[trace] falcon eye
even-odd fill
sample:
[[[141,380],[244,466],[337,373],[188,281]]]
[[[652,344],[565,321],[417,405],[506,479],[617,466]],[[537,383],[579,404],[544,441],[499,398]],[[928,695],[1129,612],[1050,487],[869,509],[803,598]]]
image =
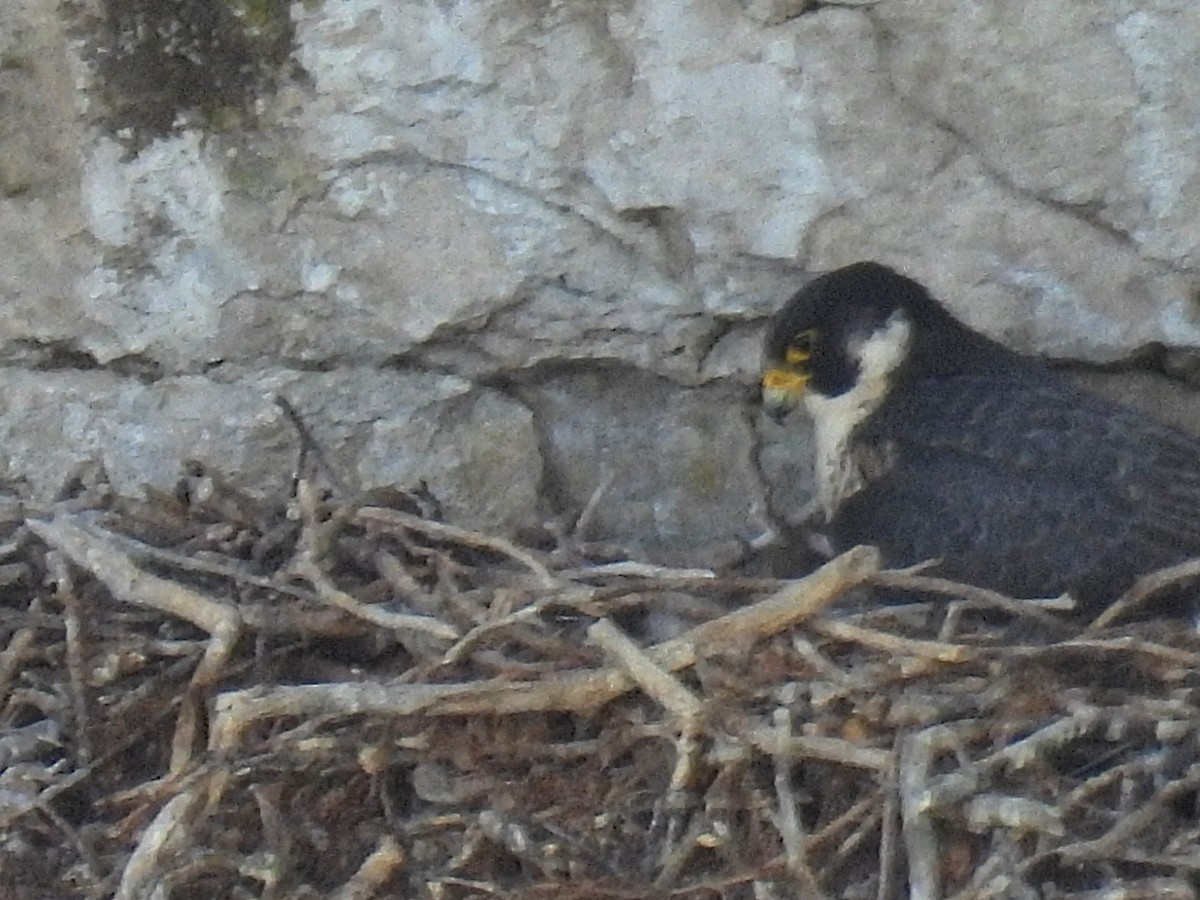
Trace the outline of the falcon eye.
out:
[[[807,329],[797,335],[785,350],[784,360],[788,365],[795,366],[805,363],[812,357],[816,334],[815,329]]]

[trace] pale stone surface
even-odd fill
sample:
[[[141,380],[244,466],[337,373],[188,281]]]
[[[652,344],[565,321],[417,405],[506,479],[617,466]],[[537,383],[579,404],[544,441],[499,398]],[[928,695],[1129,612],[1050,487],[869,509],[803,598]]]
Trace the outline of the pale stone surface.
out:
[[[290,486],[289,468],[294,468],[299,446],[297,436],[264,390],[250,383],[223,385],[195,375],[161,379],[152,385],[101,371],[25,372],[18,369],[0,370],[0,460],[5,478],[25,478],[35,495],[45,499],[58,491],[67,477],[86,461],[102,463],[117,491],[134,496],[146,485],[169,491],[180,477],[182,461],[196,459],[214,463],[218,471],[233,472],[259,496],[282,497]]]
[[[573,523],[589,508],[579,536],[585,540],[617,543],[635,547],[669,563],[710,566],[728,563],[740,555],[744,542],[760,534],[767,526],[765,498],[752,459],[753,434],[748,417],[738,413],[738,393],[721,387],[680,390],[661,378],[608,368],[601,370],[570,370],[553,373],[526,386],[520,393],[535,410],[546,444],[547,488],[556,507]]]
[[[793,519],[808,497],[804,429],[761,427],[751,404],[761,322],[814,272],[866,257],[885,261],[924,281],[964,319],[1021,351],[1113,363],[1146,346],[1200,347],[1200,127],[1200,19],[1188,0],[1117,4],[1048,0],[966,5],[945,0],[697,0],[627,0],[620,4],[358,0],[294,5],[250,36],[227,4],[212,7],[222,33],[207,38],[201,0],[178,7],[195,16],[161,66],[140,45],[133,7],[10,0],[0,34],[0,357],[4,358],[0,459],[43,491],[87,455],[103,457],[122,490],[171,482],[183,456],[200,456],[259,494],[285,489],[296,444],[268,395],[285,391],[359,486],[429,482],[454,520],[509,531],[550,512],[577,513],[605,470],[626,478],[597,512],[596,532],[673,560],[728,559],[738,539],[764,525],[768,492],[775,515]],[[249,52],[246,80],[204,53]],[[219,80],[171,93],[178,72]],[[171,26],[169,7],[144,7],[158,28]]]
[[[1200,262],[1200,211],[1192,201],[1200,194],[1200,130],[1184,120],[1200,106],[1200,58],[1192,50],[1200,39],[1200,22],[1189,0],[1160,0],[1139,4],[1066,4],[1057,0],[1021,0],[1009,3],[965,5],[948,0],[900,0],[879,5],[877,15],[895,37],[892,68],[898,90],[961,137],[968,149],[1006,182],[1045,201],[1064,204],[1081,217],[1106,223],[1128,236],[1145,257],[1193,266]]]
[[[98,261],[98,255],[84,237],[78,169],[88,135],[78,121],[63,22],[53,13],[54,4],[41,0],[5,0],[0,28],[0,305],[0,342],[5,356],[12,355],[12,343],[28,340],[51,342],[75,338],[80,325],[76,293],[78,283]]]
[[[412,489],[424,486],[455,521],[480,529],[507,531],[539,521],[537,490],[543,469],[530,409],[494,390],[479,389],[456,376],[347,369],[333,373],[309,373],[281,370],[245,372],[229,381],[196,376],[167,377],[150,384],[104,372],[30,372],[0,369],[0,477],[25,479],[38,497],[51,497],[73,471],[90,460],[102,463],[117,491],[135,496],[145,485],[169,491],[180,477],[182,461],[197,459],[224,473],[232,473],[256,496],[281,501],[290,489],[300,451],[299,436],[274,400],[277,394],[289,399],[350,492],[366,491],[382,486]]]
[[[498,235],[494,234],[488,216],[474,209],[463,175],[451,170],[367,165],[330,180],[325,197],[305,199],[282,231],[261,236],[263,211],[248,210],[250,222],[239,220],[239,243],[258,276],[257,291],[238,294],[222,305],[220,321],[214,328],[214,343],[225,350],[224,358],[241,361],[270,358],[320,362],[381,363],[412,350],[441,329],[476,325],[497,309],[509,304],[522,278],[508,266]]]
[[[131,160],[124,159],[124,151],[114,140],[100,139],[90,149],[83,180],[85,210],[92,235],[109,253],[110,262],[96,267],[82,281],[90,329],[80,336],[80,344],[101,362],[132,355],[144,356],[166,364],[171,371],[186,371],[222,359],[224,353],[216,340],[222,308],[240,294],[257,288],[258,274],[240,247],[224,239],[225,196],[230,190],[225,169],[198,132],[189,132],[153,143]],[[141,257],[131,270],[121,251],[134,251]]]
[[[318,375],[277,374],[268,379],[269,387],[286,395],[306,419],[311,416],[314,435],[351,477],[351,489],[368,490],[379,487],[427,488],[451,520],[480,530],[505,532],[538,522],[538,489],[542,476],[542,461],[532,415],[524,405],[496,391],[476,388],[460,377],[426,373],[406,373],[349,369]]]
[[[1076,211],[1016,189],[989,169],[987,158],[934,117],[920,115],[910,100],[893,88],[888,55],[879,52],[875,31],[864,14],[832,9],[827,16],[813,16],[822,50],[813,63],[830,91],[817,91],[823,99],[823,134],[835,150],[842,180],[856,187],[842,206],[811,229],[809,248],[813,268],[830,268],[866,257],[887,262],[924,282],[966,321],[1025,351],[1110,361],[1152,340],[1200,344],[1200,332],[1194,312],[1186,309],[1187,279],[1140,255],[1132,243]],[[907,8],[925,10],[921,4],[883,4],[892,16]],[[925,80],[911,79],[928,91],[938,84],[935,72]],[[1040,125],[1031,112],[1029,140],[1036,142]],[[923,46],[911,50],[916,59],[932,48]],[[973,19],[943,11],[956,22]],[[1009,108],[997,89],[996,102]],[[958,78],[949,68],[940,76]]]
[[[348,366],[331,373],[303,373],[281,370],[246,375],[234,384],[252,386],[265,397],[281,394],[295,407],[330,461],[340,470],[347,489],[356,492],[391,486],[407,489],[426,487],[451,520],[470,527],[507,532],[539,521],[537,490],[542,476],[542,461],[531,411],[518,402],[494,390],[478,388],[456,376],[431,373],[386,371]]]

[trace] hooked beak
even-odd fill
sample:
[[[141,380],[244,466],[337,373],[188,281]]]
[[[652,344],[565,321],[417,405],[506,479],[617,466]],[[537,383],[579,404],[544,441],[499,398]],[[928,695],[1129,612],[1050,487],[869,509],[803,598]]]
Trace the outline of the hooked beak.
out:
[[[786,368],[774,367],[764,372],[761,382],[761,394],[764,411],[776,422],[781,422],[800,402],[810,378],[807,374]]]

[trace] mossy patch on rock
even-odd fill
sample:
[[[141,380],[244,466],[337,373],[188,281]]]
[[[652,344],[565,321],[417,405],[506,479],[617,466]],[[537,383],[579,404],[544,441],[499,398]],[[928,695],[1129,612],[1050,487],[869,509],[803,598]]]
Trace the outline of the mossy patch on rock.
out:
[[[175,0],[171,4],[152,0],[103,0],[101,21],[80,24],[99,78],[93,95],[99,100],[99,120],[106,129],[137,150],[154,138],[170,133],[190,119],[198,119],[208,129],[225,130],[255,121],[256,99],[273,91],[281,77],[291,74],[294,27],[284,0]]]

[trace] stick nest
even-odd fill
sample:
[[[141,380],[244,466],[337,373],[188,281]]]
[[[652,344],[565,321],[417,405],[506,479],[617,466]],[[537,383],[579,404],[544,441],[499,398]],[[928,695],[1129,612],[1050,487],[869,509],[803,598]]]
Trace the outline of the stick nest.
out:
[[[1200,788],[1200,640],[1181,620],[1084,624],[1064,612],[902,572],[879,572],[875,551],[859,547],[799,581],[736,578],[607,556],[550,527],[519,544],[441,523],[431,499],[410,493],[340,504],[302,481],[288,508],[265,508],[192,468],[176,493],[135,502],[113,496],[101,475],[82,476],[60,503],[36,508],[12,498],[0,505],[0,898],[606,898],[1195,897],[1200,881],[1197,793]],[[898,591],[915,592],[919,602],[894,603]]]

